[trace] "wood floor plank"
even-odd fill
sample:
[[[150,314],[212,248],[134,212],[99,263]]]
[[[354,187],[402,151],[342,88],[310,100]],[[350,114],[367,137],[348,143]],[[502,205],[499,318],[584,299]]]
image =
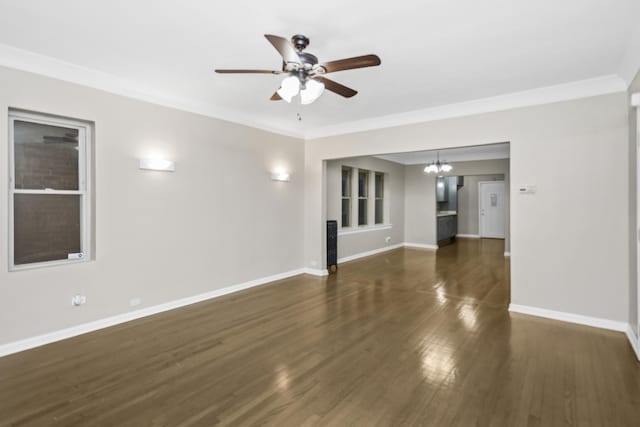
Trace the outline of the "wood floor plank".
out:
[[[508,312],[510,265],[501,240],[462,239],[435,252],[416,249],[399,249],[341,265],[337,274],[322,278],[303,275],[116,326],[0,359],[0,426],[236,426],[240,425],[307,426],[640,426],[640,368],[623,334]]]

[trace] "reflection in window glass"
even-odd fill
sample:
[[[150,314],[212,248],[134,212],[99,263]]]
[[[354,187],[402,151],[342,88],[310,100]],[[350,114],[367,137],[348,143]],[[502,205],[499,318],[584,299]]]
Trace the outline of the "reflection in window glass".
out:
[[[359,199],[358,202],[358,225],[367,225],[367,206],[368,200],[366,199]]]
[[[342,227],[346,227],[350,226],[350,200],[346,199],[342,199]]]
[[[14,194],[14,265],[68,259],[68,254],[81,252],[81,240],[80,213],[81,195]]]
[[[78,160],[79,152],[79,131],[75,129],[16,120],[14,126],[15,188],[39,190],[44,189],[67,190],[79,190],[79,164]]]
[[[343,167],[342,171],[341,188],[342,199],[341,208],[341,227],[351,227],[351,168]]]
[[[358,197],[363,198],[363,197],[367,197],[368,190],[367,186],[368,186],[368,171],[364,171],[360,170],[358,174]]]
[[[358,173],[358,225],[368,225],[368,215],[367,211],[368,207],[368,180],[369,172],[365,170],[359,170]]]
[[[343,169],[342,172],[342,197],[350,197],[350,181],[351,173],[350,169]]]
[[[383,213],[384,207],[384,197],[383,199],[384,191],[384,173],[376,173],[375,176],[375,224],[382,224],[384,221]]]

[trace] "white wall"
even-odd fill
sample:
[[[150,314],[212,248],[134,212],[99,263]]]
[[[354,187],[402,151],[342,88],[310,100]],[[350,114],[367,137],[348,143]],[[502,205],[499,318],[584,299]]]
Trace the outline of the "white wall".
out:
[[[436,175],[424,174],[424,165],[411,165],[405,167],[405,241],[410,244],[427,245],[433,246],[437,245],[436,200],[436,194],[435,190],[436,182]]]
[[[302,141],[188,113],[182,112],[15,70],[0,68],[0,114],[5,117],[0,123],[0,174],[3,184],[0,191],[0,344],[130,311],[129,300],[134,297],[142,298],[141,308],[300,268],[303,264],[303,213],[304,145]],[[8,183],[7,111],[9,107],[31,110],[95,122],[95,234],[96,260],[79,264],[13,272],[8,272],[7,209]],[[160,153],[176,161],[176,173],[138,171],[136,158]],[[291,171],[292,178],[290,183],[272,182],[268,173],[277,166]],[[69,301],[75,293],[85,293],[89,302],[80,308],[73,308]]]
[[[12,107],[95,121],[96,229],[96,261],[73,265],[8,273],[7,231],[0,233],[0,316],[0,344],[126,312],[130,297],[142,297],[141,308],[305,266],[318,269],[324,265],[324,229],[327,212],[326,161],[330,159],[494,143],[511,141],[511,203],[512,303],[627,322],[631,303],[629,237],[634,234],[629,221],[629,162],[628,101],[626,92],[558,103],[312,140],[305,142],[117,96],[84,87],[0,67],[0,113]],[[136,158],[160,151],[178,162],[175,174],[148,173],[137,170]],[[7,138],[0,152],[0,174],[5,177],[0,190],[0,223],[7,224]],[[269,170],[281,166],[292,172],[291,183],[270,182]],[[523,184],[538,185],[536,196],[515,195],[516,187]],[[70,297],[78,292],[88,295],[88,303],[80,308],[70,307]],[[7,135],[7,119],[0,121],[0,133]]]
[[[457,228],[458,234],[473,235],[479,235],[479,188],[478,183],[485,181],[504,181],[504,175],[499,174],[497,175],[468,175],[464,176],[464,186],[458,190],[458,203]],[[505,192],[508,192],[508,187],[505,183]],[[505,203],[507,210],[509,205]],[[505,228],[506,226],[506,216],[505,214]]]
[[[360,157],[328,161],[326,165],[327,220],[338,220],[339,229],[338,246],[338,259],[382,248],[404,242],[404,166],[396,163],[371,157]],[[357,227],[357,178],[356,169],[362,169],[372,172],[381,172],[385,174],[384,181],[384,227],[374,225],[374,186],[373,177],[369,177],[369,222],[368,227]],[[352,209],[352,226],[348,228],[341,228],[341,176],[342,166],[354,168],[352,175],[353,182]],[[386,237],[390,237],[390,241],[386,242]]]
[[[405,238],[407,242],[419,244],[437,245],[436,188],[436,175],[423,173],[424,165],[410,165],[405,167]],[[510,184],[509,159],[488,160],[457,162],[452,163],[453,168],[452,172],[440,174],[444,176],[502,174],[505,179],[505,188],[508,189]],[[505,219],[505,250],[510,252],[510,195],[506,190],[505,199],[506,212]],[[459,233],[464,234],[462,231],[458,230]]]
[[[511,153],[510,165],[511,181],[511,241],[512,303],[619,321],[628,321],[629,271],[628,242],[629,231],[628,210],[628,101],[626,92],[611,94],[557,103],[317,139],[305,142],[305,264],[321,266],[324,247],[322,225],[324,221],[326,200],[323,192],[323,160],[335,158],[486,144],[509,141]],[[526,196],[514,194],[519,185],[537,185],[538,194]]]

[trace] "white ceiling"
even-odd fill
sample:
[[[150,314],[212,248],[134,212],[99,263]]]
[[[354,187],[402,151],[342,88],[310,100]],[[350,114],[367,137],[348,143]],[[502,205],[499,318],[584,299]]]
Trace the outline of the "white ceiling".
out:
[[[414,152],[393,154],[379,155],[374,157],[406,165],[427,164],[436,161],[437,152],[441,161],[446,161],[451,163],[465,161],[500,159],[510,158],[509,143],[502,143],[500,144],[495,144],[438,150],[433,150]]]
[[[633,0],[546,0],[526,1],[500,0],[413,0],[379,3],[361,0],[300,3],[278,0],[217,2],[209,0],[122,0],[98,1],[0,0],[0,63],[129,94],[194,111],[299,136],[322,133],[322,129],[463,102],[605,76],[628,79],[629,56],[637,53],[630,41],[636,37],[631,23],[640,2]],[[276,50],[262,37],[266,32],[287,37],[300,32],[312,39],[308,51],[317,55],[321,62],[370,53],[379,54],[383,64],[379,67],[334,73],[332,78],[361,92],[350,100],[327,92],[314,104],[307,106],[268,101],[281,79],[270,75],[215,75],[213,68],[278,68],[281,63]],[[296,120],[298,111],[304,120]],[[50,58],[27,54],[33,52]]]

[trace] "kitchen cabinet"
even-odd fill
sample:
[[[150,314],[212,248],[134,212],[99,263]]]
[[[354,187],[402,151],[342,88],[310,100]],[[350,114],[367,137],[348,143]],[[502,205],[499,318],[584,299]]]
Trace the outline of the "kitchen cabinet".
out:
[[[445,216],[438,216],[437,221],[437,238],[438,242],[450,240],[456,237],[457,231],[457,215],[447,215]]]

